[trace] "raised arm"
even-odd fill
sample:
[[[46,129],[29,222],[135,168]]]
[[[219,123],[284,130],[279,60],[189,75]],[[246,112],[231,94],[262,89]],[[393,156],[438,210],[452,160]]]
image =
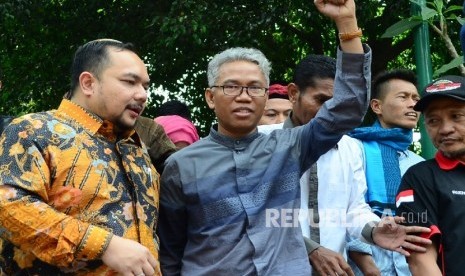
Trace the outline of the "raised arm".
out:
[[[325,102],[318,112],[316,116],[304,129],[304,145],[301,151],[310,153],[310,155],[304,155],[304,168],[306,168],[336,144],[344,134],[360,125],[367,110],[370,96],[371,70],[371,49],[366,45],[362,45],[359,35],[344,35],[337,53],[336,70],[333,98]],[[342,1],[330,0],[324,1],[316,0],[315,4],[318,10],[324,15],[335,21],[337,26],[345,31],[353,27],[358,29],[355,11],[355,5],[353,0]],[[312,144],[319,146],[315,149],[306,141],[312,141]]]
[[[365,53],[360,38],[362,33],[358,26],[356,17],[354,0],[315,0],[315,5],[320,12],[333,20],[337,27],[339,34],[341,51],[348,53]]]

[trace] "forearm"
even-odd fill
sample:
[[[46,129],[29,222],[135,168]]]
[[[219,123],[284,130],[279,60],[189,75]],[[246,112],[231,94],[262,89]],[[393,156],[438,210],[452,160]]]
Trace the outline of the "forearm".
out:
[[[302,237],[304,238],[305,248],[306,246],[307,255],[310,255],[312,252],[322,246],[318,243],[306,237]]]
[[[189,219],[187,213],[187,209],[184,200],[182,185],[179,176],[179,169],[176,162],[168,162],[161,179],[160,208],[158,228],[158,232],[160,240],[160,262],[163,275],[180,275],[182,266],[182,260],[187,242],[188,238],[187,225]]]
[[[357,266],[363,273],[364,270],[365,272],[367,268],[372,266],[376,266],[373,259],[371,255],[366,253],[353,251],[349,251],[348,256],[349,254],[349,257]]]
[[[355,36],[349,39],[340,39],[340,47],[343,52],[348,53],[356,53],[360,54],[364,52],[360,36]],[[359,26],[358,26],[356,17],[355,16],[351,18],[345,18],[335,22],[336,23],[339,34],[350,34],[354,33],[359,30]]]
[[[361,196],[357,199],[352,200],[347,213],[347,221],[350,226],[346,229],[352,239],[363,239],[362,234],[364,227],[368,224],[373,225],[381,219],[373,213],[370,208],[366,203],[362,193]]]
[[[161,201],[158,231],[160,242],[160,261],[162,273],[165,275],[180,275],[182,266],[182,259],[184,254],[184,250],[187,243],[186,228],[187,217],[183,214],[185,214],[184,210],[176,210],[167,206]]]
[[[437,264],[438,251],[436,242],[434,240],[433,243],[427,246],[426,247],[426,253],[421,253],[413,252],[407,259],[409,266],[413,276],[420,276],[425,275],[438,276],[442,275],[442,274]]]
[[[366,53],[362,54],[348,54],[338,50],[336,63],[337,69],[334,84],[334,94],[332,99],[327,101],[318,112],[315,118],[319,123],[327,129],[336,131],[343,134],[360,125],[367,110],[370,96],[371,70],[371,58],[372,54],[369,47],[365,46]]]
[[[415,263],[409,261],[409,268],[413,276],[422,276],[426,275],[431,276],[441,276],[442,274],[436,262]]]

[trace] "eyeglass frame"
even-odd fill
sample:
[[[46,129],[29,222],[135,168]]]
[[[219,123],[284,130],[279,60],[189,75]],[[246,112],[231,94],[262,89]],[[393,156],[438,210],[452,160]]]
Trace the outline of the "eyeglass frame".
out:
[[[253,98],[255,98],[264,97],[269,90],[270,89],[265,87],[251,86],[231,85],[214,85],[208,88],[211,88],[209,89],[216,88],[222,88],[223,94],[227,96],[232,96],[236,97],[241,95],[245,88],[247,95]],[[234,87],[241,88],[239,93],[237,94],[227,94],[225,91],[225,87]],[[251,95],[249,92],[249,88],[259,88],[264,90],[264,91],[263,95]]]

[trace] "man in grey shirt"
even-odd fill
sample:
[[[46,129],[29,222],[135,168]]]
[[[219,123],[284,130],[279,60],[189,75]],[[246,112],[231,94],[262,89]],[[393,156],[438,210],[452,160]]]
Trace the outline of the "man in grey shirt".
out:
[[[333,98],[324,105],[313,121],[301,127],[273,132],[270,136],[257,133],[257,125],[266,104],[269,81],[270,63],[259,50],[246,48],[231,48],[214,56],[208,67],[209,88],[204,93],[208,105],[216,114],[219,125],[212,127],[209,136],[174,154],[168,159],[161,182],[159,235],[161,240],[160,256],[163,275],[308,275],[310,267],[297,216],[291,217],[295,210],[299,210],[299,180],[302,174],[323,154],[335,145],[344,133],[359,125],[367,108],[369,94],[371,50],[362,44],[355,14],[354,0],[319,0],[314,2],[320,11],[334,20],[341,34]],[[404,249],[423,249],[409,242],[420,242],[425,240],[406,234],[410,231],[423,228],[406,228],[395,224],[367,229],[366,239],[385,247],[405,252]]]

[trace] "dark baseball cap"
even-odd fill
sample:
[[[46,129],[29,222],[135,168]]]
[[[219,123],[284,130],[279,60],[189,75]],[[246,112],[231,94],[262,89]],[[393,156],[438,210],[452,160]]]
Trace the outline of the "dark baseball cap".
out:
[[[447,97],[456,99],[465,102],[465,77],[452,75],[448,75],[437,79],[427,85],[423,91],[422,98],[418,101],[414,107],[414,110],[419,111],[424,111],[431,102],[435,99],[442,97]]]

